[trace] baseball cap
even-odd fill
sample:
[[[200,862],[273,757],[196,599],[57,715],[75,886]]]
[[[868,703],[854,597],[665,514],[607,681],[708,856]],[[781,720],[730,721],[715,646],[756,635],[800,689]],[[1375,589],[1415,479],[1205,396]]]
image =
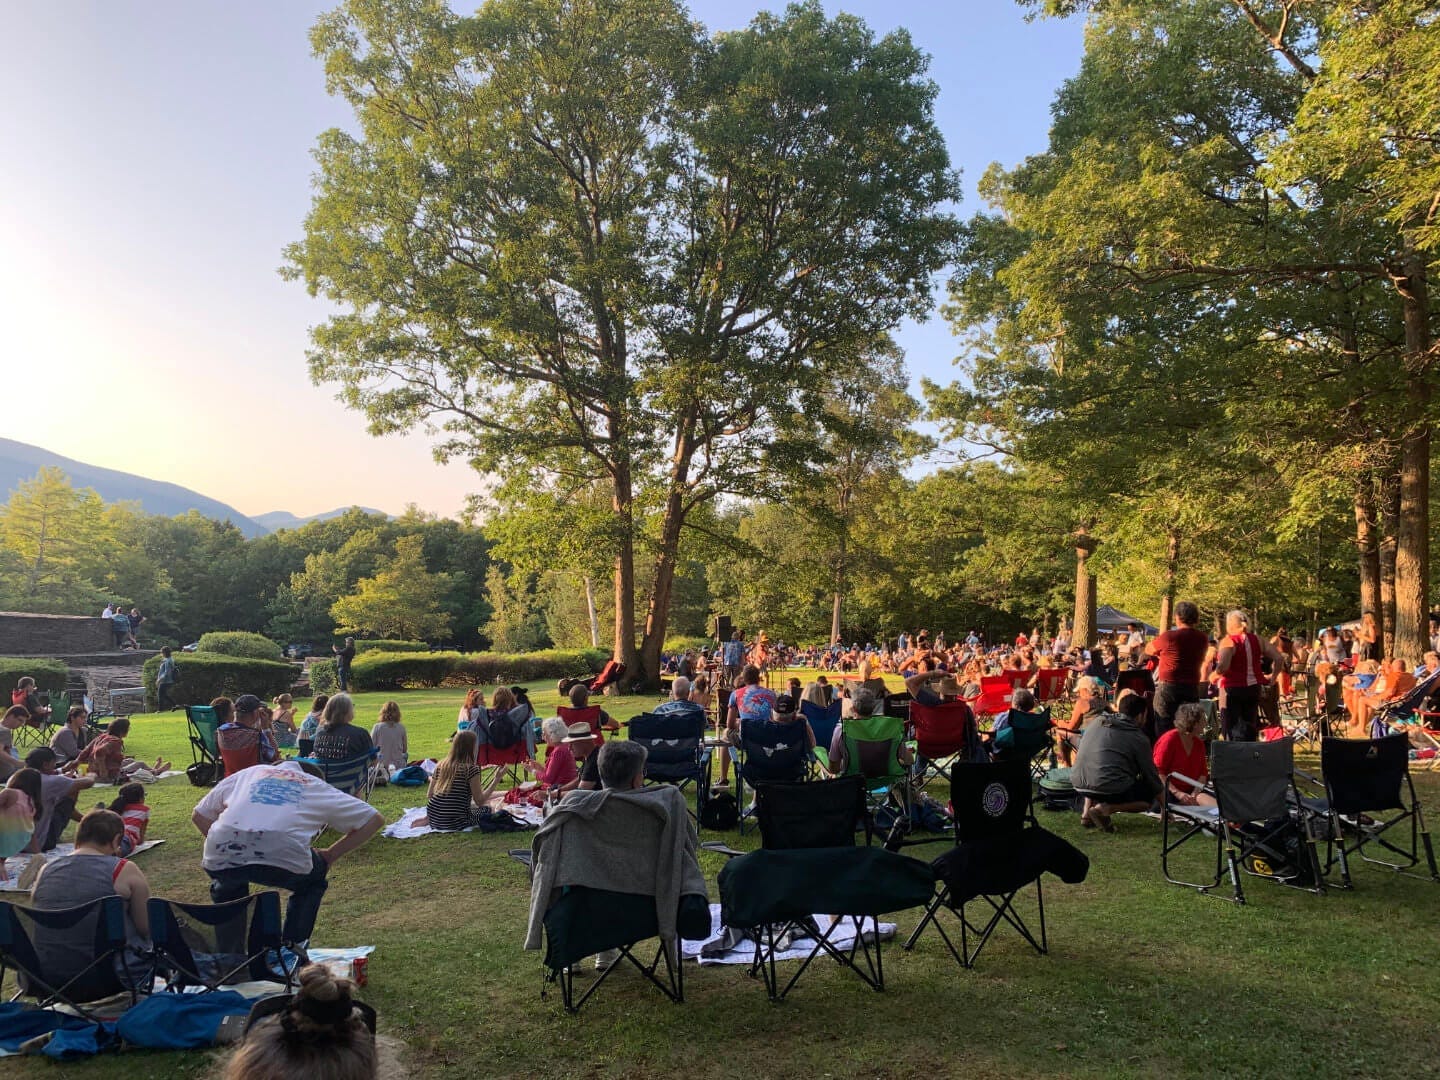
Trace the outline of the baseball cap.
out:
[[[249,714],[257,712],[262,706],[262,701],[254,694],[245,694],[238,697],[234,703],[234,710],[236,714]]]

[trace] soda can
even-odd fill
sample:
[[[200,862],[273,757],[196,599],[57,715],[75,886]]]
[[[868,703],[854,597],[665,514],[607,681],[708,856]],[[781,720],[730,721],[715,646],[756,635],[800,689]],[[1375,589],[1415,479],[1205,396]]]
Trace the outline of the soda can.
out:
[[[368,981],[367,971],[368,963],[368,957],[363,956],[355,958],[352,962],[352,971],[353,979],[357,986],[363,987],[367,985]]]

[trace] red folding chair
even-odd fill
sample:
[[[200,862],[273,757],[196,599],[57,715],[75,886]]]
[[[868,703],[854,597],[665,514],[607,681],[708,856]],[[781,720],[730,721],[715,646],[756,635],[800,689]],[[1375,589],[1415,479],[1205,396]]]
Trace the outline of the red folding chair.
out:
[[[980,694],[965,700],[976,717],[993,716],[1010,709],[1013,684],[1009,675],[1003,675],[982,676],[980,683]]]
[[[933,777],[942,777],[949,781],[950,766],[956,762],[969,760],[969,751],[976,738],[976,719],[970,705],[964,701],[943,702],[937,705],[926,705],[914,700],[910,706],[909,719],[918,755],[916,785],[921,788]]]
[[[1043,668],[1038,671],[1034,691],[1037,701],[1041,704],[1060,700],[1064,697],[1071,673],[1068,668]]]
[[[557,706],[557,714],[567,725],[584,722],[589,725],[598,745],[604,742],[604,733],[601,726],[602,708],[597,705],[591,705],[584,708],[576,708],[569,706]]]

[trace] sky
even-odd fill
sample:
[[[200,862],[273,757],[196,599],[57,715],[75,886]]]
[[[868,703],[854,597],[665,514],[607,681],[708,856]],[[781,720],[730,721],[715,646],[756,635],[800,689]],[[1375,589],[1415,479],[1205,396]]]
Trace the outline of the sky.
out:
[[[466,465],[436,465],[424,435],[370,437],[362,416],[336,402],[333,387],[311,385],[304,360],[309,328],[325,319],[327,306],[277,274],[284,245],[299,238],[310,200],[311,148],[319,132],[351,119],[344,104],[325,95],[320,64],[309,55],[307,29],[330,4],[299,0],[251,0],[243,4],[196,3],[192,0],[69,0],[7,5],[0,15],[7,47],[0,73],[0,292],[0,434],[85,462],[184,485],[250,514],[284,509],[303,516],[357,503],[396,513],[410,503],[443,515],[455,514],[482,482]],[[826,11],[859,14],[880,34],[902,25],[932,58],[931,75],[940,86],[936,117],[965,186],[962,216],[981,209],[974,186],[991,161],[1012,164],[1046,147],[1053,93],[1079,67],[1082,28],[1077,21],[1027,23],[1013,0],[825,0]],[[950,381],[958,344],[939,317],[898,330],[912,376]],[[737,29],[769,3],[692,0],[691,13],[712,30]]]

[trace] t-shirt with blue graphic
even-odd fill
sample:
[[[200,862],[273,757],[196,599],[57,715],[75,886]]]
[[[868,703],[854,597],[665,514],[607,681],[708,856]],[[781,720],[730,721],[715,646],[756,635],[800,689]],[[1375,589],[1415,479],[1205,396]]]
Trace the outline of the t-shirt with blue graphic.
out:
[[[768,721],[772,718],[776,697],[773,691],[758,685],[748,685],[735,690],[731,696],[731,703],[736,709],[741,720],[751,720]]]

